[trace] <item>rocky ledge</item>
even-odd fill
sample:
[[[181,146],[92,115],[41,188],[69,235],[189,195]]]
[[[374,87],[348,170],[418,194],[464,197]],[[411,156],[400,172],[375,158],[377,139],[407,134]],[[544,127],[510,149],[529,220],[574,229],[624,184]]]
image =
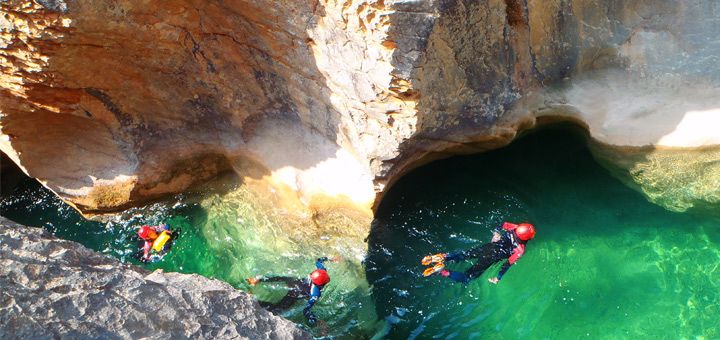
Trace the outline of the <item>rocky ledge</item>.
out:
[[[299,223],[285,223],[284,232],[305,229],[328,231],[342,218],[345,230],[367,235],[374,209],[391,186],[408,171],[439,158],[498,149],[538,124],[568,119],[586,128],[603,162],[654,202],[678,212],[701,206],[716,209],[720,196],[716,183],[720,180],[720,135],[715,131],[720,121],[720,48],[717,1],[626,0],[622,1],[460,0],[234,1],[40,0],[0,0],[0,148],[25,172],[86,214],[112,212],[178,193],[233,169],[242,177],[246,190],[271,197],[268,212]]]
[[[154,339],[187,338],[311,339],[309,335],[289,321],[273,315],[260,307],[250,295],[239,291],[225,283],[200,276],[176,273],[151,272],[99,254],[77,243],[58,239],[41,229],[21,226],[0,217],[0,326],[0,338],[103,338],[107,339],[126,338],[150,338]]]

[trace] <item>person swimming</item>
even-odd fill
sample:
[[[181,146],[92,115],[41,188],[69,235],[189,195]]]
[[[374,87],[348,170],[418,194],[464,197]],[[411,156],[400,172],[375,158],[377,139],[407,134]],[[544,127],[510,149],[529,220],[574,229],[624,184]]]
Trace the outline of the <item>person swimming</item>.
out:
[[[177,237],[177,232],[170,231],[168,223],[156,226],[152,226],[144,225],[139,228],[137,235],[144,243],[142,249],[142,254],[137,257],[142,262],[153,262],[153,258],[159,259],[167,253],[171,247],[173,240]]]
[[[469,250],[425,256],[420,262],[424,265],[436,264],[424,271],[423,276],[427,277],[437,273],[454,281],[465,283],[482,275],[484,271],[497,262],[507,260],[502,266],[497,276],[489,279],[490,283],[497,284],[512,265],[523,256],[527,242],[535,237],[535,229],[533,225],[528,223],[515,224],[506,222],[502,226],[502,235],[498,230],[494,231],[491,242]],[[468,259],[477,259],[476,263],[465,272],[450,271],[445,269],[445,262],[463,261]]]
[[[266,277],[256,277],[245,279],[252,287],[262,282],[281,282],[286,284],[289,289],[286,295],[278,303],[272,303],[259,301],[260,305],[274,313],[278,314],[288,309],[298,300],[307,298],[308,300],[302,314],[306,317],[309,325],[314,326],[318,320],[316,316],[311,310],[315,304],[319,301],[322,290],[330,280],[330,278],[324,265],[324,262],[328,261],[329,257],[321,257],[316,260],[316,268],[306,279],[282,276]],[[335,259],[330,261],[336,262]]]

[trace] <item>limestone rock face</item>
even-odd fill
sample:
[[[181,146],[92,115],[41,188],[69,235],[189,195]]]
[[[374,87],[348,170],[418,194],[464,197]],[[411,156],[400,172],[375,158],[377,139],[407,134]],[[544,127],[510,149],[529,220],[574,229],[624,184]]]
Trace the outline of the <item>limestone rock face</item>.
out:
[[[707,215],[718,215],[718,206],[720,202],[720,161],[720,148],[715,147],[692,149],[655,149],[619,147],[594,143],[590,146],[596,158],[608,168],[619,178],[644,194],[652,202],[673,211],[682,212],[688,211],[697,212]]]
[[[56,239],[41,229],[21,226],[0,218],[0,317],[0,338],[119,338],[130,339],[147,338],[156,339],[189,338],[210,339],[225,338],[260,339],[311,339],[309,335],[291,323],[262,309],[252,297],[222,282],[195,275],[146,271],[96,253],[74,242]]]
[[[112,210],[181,190],[229,169],[287,193],[314,215],[341,205],[370,216],[370,207],[392,182],[412,167],[452,154],[477,152],[500,147],[540,120],[571,120],[586,126],[594,140],[613,146],[696,147],[720,144],[720,136],[711,127],[720,122],[717,60],[720,50],[717,1],[707,0],[550,1],[542,0],[433,0],[202,1],[143,2],[132,0],[80,2],[12,0],[0,2],[0,122],[2,134],[0,148],[31,175],[85,212]]]

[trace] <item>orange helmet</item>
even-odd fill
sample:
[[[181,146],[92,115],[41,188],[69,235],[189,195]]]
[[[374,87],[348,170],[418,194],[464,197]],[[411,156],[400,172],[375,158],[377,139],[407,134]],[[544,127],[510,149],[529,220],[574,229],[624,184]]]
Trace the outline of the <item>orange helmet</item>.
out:
[[[326,270],[321,269],[317,269],[310,274],[310,278],[313,284],[320,286],[327,284],[330,280],[330,278]]]
[[[522,240],[525,241],[531,240],[534,237],[536,233],[535,229],[533,225],[529,223],[522,223],[518,225],[518,226],[515,230],[516,235]]]

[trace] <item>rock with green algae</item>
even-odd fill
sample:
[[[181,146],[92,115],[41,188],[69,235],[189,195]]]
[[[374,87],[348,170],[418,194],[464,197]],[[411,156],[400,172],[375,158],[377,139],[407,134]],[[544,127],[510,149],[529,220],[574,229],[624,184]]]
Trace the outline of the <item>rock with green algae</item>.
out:
[[[0,217],[0,332],[0,338],[110,338],[133,339],[138,338],[167,339],[171,338],[310,339],[309,335],[289,321],[273,315],[260,307],[250,295],[237,290],[225,283],[200,276],[176,273],[151,272],[96,253],[75,242],[57,239],[42,229],[21,226]]]
[[[680,212],[695,211],[717,214],[717,208],[720,202],[720,147],[710,147],[691,150],[683,149],[670,149],[615,147],[592,142],[591,148],[595,157],[609,169],[616,176],[630,186],[639,190],[652,202],[672,211]]]

